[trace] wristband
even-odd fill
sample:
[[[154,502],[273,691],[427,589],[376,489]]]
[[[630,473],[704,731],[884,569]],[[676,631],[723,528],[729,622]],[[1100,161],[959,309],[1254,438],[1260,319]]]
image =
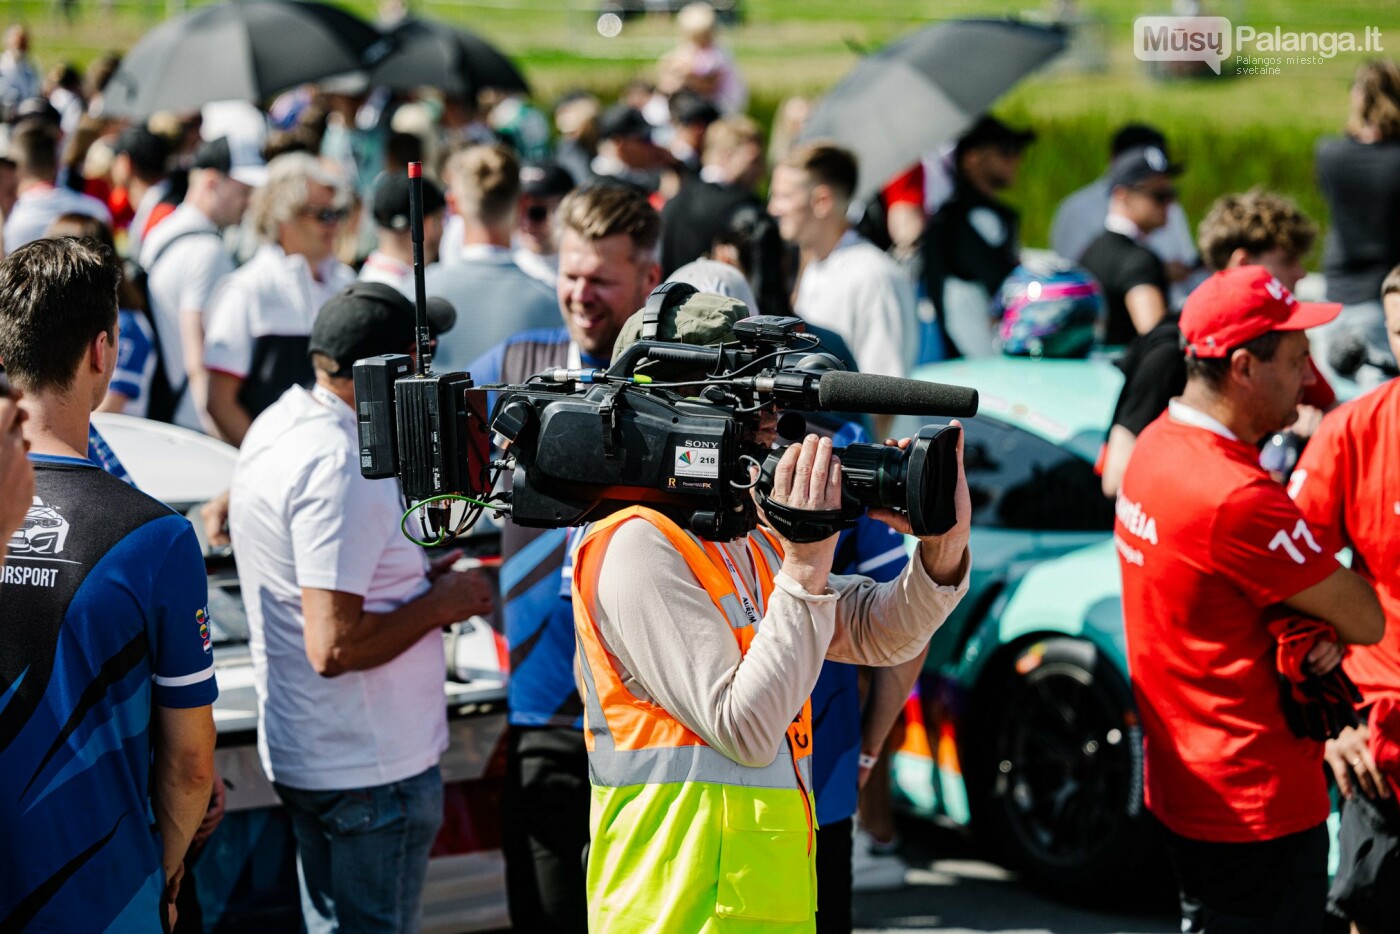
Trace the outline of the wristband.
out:
[[[862,753],[859,756],[859,767],[863,769],[872,769],[879,762],[879,756]]]

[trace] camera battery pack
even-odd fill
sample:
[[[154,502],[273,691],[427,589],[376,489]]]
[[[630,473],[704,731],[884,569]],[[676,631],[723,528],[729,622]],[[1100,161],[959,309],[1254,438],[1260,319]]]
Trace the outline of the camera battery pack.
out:
[[[389,478],[396,474],[398,459],[394,397],[394,383],[413,372],[411,357],[401,354],[385,354],[358,361],[353,370],[360,450],[360,465],[362,476],[371,479]]]

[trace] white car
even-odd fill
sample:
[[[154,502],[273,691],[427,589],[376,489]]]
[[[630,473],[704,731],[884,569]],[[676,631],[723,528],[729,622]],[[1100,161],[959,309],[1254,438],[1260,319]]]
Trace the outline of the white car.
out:
[[[218,735],[216,763],[227,787],[226,816],[194,866],[206,926],[232,930],[297,927],[301,916],[291,826],[262,770],[256,749],[257,709],[246,622],[233,557],[206,549],[212,631],[220,695],[214,709]],[[498,637],[487,621],[476,618],[455,624],[445,635],[450,671],[444,673],[444,701],[448,708],[450,745],[441,762],[444,784],[444,822],[433,848],[423,900],[423,931],[439,934],[509,927],[499,833],[506,719],[504,657]],[[198,506],[228,489],[237,457],[236,449],[196,432],[146,419],[99,413],[92,420],[139,488],[191,517],[203,542]]]

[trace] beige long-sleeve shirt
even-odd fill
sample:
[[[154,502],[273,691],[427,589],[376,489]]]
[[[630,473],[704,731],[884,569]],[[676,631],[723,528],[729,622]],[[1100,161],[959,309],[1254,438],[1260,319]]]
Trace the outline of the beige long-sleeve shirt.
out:
[[[682,557],[659,530],[644,520],[631,520],[620,526],[607,546],[599,573],[597,626],[627,688],[638,697],[657,703],[712,747],[742,765],[761,767],[774,761],[787,728],[815,685],[823,659],[873,666],[895,665],[914,657],[960,601],[968,586],[967,573],[956,586],[937,586],[916,557],[899,577],[882,585],[864,577],[831,575],[826,595],[810,595],[793,579],[780,572],[748,653],[742,654],[728,624]],[[721,544],[756,599],[761,593],[745,541]]]

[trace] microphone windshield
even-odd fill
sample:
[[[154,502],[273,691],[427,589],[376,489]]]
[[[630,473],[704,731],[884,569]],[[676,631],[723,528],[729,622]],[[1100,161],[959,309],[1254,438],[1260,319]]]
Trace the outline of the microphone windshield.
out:
[[[925,415],[952,417],[971,417],[976,415],[978,406],[977,390],[966,387],[878,375],[836,371],[823,374],[818,382],[818,399],[820,407],[825,410],[886,414]]]
[[[1334,336],[1327,350],[1327,363],[1339,375],[1345,378],[1353,377],[1367,361],[1368,355],[1366,344],[1359,335],[1349,332],[1342,332]]]

